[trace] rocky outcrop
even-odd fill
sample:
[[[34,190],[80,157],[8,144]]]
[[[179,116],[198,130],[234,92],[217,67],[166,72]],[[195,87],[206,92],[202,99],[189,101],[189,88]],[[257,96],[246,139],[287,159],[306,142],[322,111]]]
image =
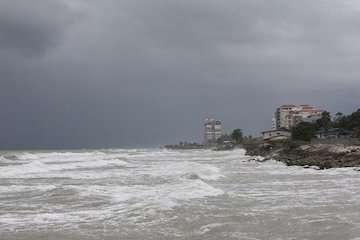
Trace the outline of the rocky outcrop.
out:
[[[253,156],[262,156],[266,159],[274,159],[283,162],[289,166],[294,165],[303,166],[305,167],[316,166],[320,169],[347,167],[360,167],[360,146],[346,146],[339,144],[299,144],[286,142],[288,143],[266,144],[260,144],[255,147],[251,145],[247,150],[247,154]]]

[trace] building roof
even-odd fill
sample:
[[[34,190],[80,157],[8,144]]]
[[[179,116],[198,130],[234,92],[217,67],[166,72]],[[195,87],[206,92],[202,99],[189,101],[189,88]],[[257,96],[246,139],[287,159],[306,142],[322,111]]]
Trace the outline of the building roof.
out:
[[[271,130],[263,131],[262,134],[266,133],[277,132],[286,132],[290,133],[291,132],[287,129],[278,129],[274,130],[275,129]]]
[[[296,107],[296,105],[292,105],[288,104],[290,105],[283,105],[279,107],[281,108],[285,108]]]
[[[300,113],[302,111],[308,111],[313,112],[311,111],[318,112],[323,112],[323,110],[320,110],[313,106],[305,104],[300,105],[288,104],[284,104],[286,105],[282,105],[279,107],[280,109],[285,108],[285,109],[290,108],[299,108]]]

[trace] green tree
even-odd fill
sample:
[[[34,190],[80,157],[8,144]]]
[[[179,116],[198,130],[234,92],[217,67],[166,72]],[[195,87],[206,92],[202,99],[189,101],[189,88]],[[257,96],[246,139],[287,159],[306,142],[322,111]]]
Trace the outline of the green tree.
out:
[[[339,121],[342,117],[343,119],[344,114],[340,112],[337,112],[335,115],[334,122]]]
[[[347,115],[346,117],[343,113],[339,112],[337,114],[336,112],[333,122],[333,127],[338,128],[346,128],[347,120]]]
[[[317,128],[322,129],[320,128],[327,129],[328,129],[332,127],[332,125],[331,116],[329,112],[325,111],[322,113],[322,117],[318,120],[317,120],[316,124],[317,122]]]
[[[346,128],[353,130],[353,129],[360,128],[360,109],[350,115],[347,120]]]
[[[305,122],[301,122],[293,128],[292,129],[292,138],[296,140],[306,141],[310,141],[311,139],[315,137],[316,129],[317,131],[316,125],[311,123]]]
[[[243,140],[243,134],[241,129],[237,129],[233,130],[233,131],[231,135],[231,137],[236,144],[240,144]]]
[[[316,126],[318,129],[322,128],[326,130],[332,127],[350,130],[354,131],[353,136],[359,136],[360,138],[360,109],[358,109],[358,110],[349,115],[345,115],[339,112],[335,114],[334,120],[335,121],[331,122],[331,118],[329,113],[328,112],[324,112],[321,118],[316,122]]]
[[[349,130],[353,130],[357,128],[360,128],[360,109],[347,116],[344,115],[340,118],[336,119],[334,122],[334,126],[338,128],[348,129]]]

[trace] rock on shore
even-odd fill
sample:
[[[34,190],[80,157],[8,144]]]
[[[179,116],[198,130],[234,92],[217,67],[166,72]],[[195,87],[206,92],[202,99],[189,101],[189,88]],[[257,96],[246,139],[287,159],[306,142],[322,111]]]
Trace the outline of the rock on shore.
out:
[[[339,144],[301,144],[286,142],[287,143],[260,144],[256,146],[244,146],[247,151],[247,154],[253,156],[262,156],[266,159],[274,159],[283,162],[289,166],[294,165],[303,166],[305,167],[316,166],[320,169],[347,167],[360,167],[360,146],[346,146]]]

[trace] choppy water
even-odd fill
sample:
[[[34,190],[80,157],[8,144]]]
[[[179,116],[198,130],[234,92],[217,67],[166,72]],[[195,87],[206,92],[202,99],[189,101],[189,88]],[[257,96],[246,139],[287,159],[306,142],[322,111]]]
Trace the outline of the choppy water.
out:
[[[335,169],[319,171],[297,167],[288,167],[273,161],[262,163],[252,161],[240,150],[229,152],[195,151],[138,150],[107,150],[83,152],[23,152],[3,153],[0,159],[0,240],[34,240],[49,239],[60,240],[165,239],[182,239],[187,240],[214,239],[314,239],[335,240],[360,239],[360,173],[350,169]]]

